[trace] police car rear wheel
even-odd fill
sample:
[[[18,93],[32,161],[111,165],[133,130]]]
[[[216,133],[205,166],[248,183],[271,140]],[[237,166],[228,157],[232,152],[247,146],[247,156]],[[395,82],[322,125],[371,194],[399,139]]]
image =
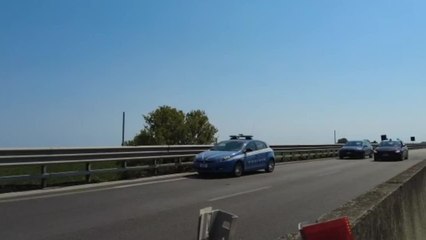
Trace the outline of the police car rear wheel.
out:
[[[275,166],[275,161],[272,159],[270,159],[266,168],[265,169],[266,172],[272,172],[274,170]]]
[[[234,168],[233,174],[235,177],[239,177],[241,176],[243,171],[243,167],[241,162],[237,162]]]

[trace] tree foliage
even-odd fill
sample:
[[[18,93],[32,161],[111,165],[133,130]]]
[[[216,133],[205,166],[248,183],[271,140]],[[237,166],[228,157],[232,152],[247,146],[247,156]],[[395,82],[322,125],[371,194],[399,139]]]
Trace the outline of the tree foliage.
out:
[[[348,142],[347,138],[341,138],[339,139],[338,139],[337,143],[342,144],[344,144]]]
[[[127,142],[126,145],[174,145],[197,144],[212,144],[215,140],[215,135],[218,131],[209,121],[205,112],[200,110],[193,110],[186,114],[182,111],[168,106],[161,106],[147,115],[143,115],[145,122],[144,129],[141,130],[139,134],[135,136],[133,140]]]
[[[200,110],[195,110],[186,114],[185,121],[185,134],[186,138],[185,142],[188,144],[207,144],[211,143],[215,141],[215,134],[217,133],[217,129],[210,123],[207,116],[205,112]]]

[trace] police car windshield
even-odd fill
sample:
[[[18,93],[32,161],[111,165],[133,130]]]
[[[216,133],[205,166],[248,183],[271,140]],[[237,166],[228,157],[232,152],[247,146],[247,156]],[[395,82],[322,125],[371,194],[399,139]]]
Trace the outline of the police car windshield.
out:
[[[241,150],[244,145],[245,142],[243,141],[238,141],[233,140],[229,141],[224,141],[220,142],[214,146],[211,150],[218,151],[237,151]]]

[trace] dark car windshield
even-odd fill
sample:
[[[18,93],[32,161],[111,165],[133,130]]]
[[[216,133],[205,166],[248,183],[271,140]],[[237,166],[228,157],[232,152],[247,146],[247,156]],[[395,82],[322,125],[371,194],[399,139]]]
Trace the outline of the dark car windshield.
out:
[[[384,141],[386,142],[382,142],[378,145],[381,146],[395,147],[400,146],[400,143],[396,141]]]
[[[361,141],[350,141],[346,143],[345,146],[362,146],[363,144],[363,142]]]
[[[215,145],[211,150],[218,151],[237,151],[241,150],[244,145],[245,142],[243,141],[222,141]]]

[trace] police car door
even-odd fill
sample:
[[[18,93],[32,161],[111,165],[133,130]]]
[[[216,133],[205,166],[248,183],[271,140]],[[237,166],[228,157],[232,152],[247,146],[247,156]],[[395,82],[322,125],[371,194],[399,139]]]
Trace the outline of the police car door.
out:
[[[267,149],[267,145],[261,141],[256,141],[257,149],[258,153],[257,156],[258,163],[257,167],[262,169],[266,167],[267,161],[268,152]]]
[[[251,170],[256,168],[257,160],[257,147],[254,141],[250,141],[246,146],[244,151],[245,157],[245,169],[247,170]]]

